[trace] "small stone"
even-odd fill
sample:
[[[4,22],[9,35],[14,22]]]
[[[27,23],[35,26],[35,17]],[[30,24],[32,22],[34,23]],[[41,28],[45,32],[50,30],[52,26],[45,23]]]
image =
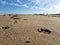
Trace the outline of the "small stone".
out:
[[[30,41],[26,41],[25,43],[30,43]]]
[[[13,19],[20,19],[18,17],[14,17]]]
[[[18,21],[14,21],[14,25],[16,23],[18,23]]]
[[[9,27],[7,26],[3,26],[2,29],[9,29]]]
[[[46,33],[50,34],[52,32],[48,29],[43,28],[39,29],[38,27],[37,31],[40,32]]]
[[[22,20],[26,20],[28,19],[24,19]]]

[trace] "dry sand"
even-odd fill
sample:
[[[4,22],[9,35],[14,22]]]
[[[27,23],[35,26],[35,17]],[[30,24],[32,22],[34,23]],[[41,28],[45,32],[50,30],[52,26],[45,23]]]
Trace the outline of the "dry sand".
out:
[[[0,45],[60,45],[60,18],[56,17],[52,17],[37,15],[39,16],[35,15],[19,15],[15,16],[11,15],[0,15]],[[37,31],[38,27],[39,29],[44,28],[48,29],[52,32],[49,34],[41,32],[39,32]],[[4,27],[5,27],[5,28],[4,29]],[[8,28],[7,29],[7,27],[8,27]]]

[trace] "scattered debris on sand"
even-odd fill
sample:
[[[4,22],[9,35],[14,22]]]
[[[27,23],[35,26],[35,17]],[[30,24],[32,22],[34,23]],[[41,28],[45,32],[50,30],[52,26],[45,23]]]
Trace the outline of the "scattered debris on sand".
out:
[[[4,13],[3,16],[6,16]]]
[[[30,43],[30,41],[26,41],[25,43]]]
[[[28,19],[24,19],[22,20],[26,20]]]
[[[2,26],[1,29],[9,29],[9,26]]]
[[[14,17],[13,19],[20,19],[18,17]]]
[[[8,14],[8,16],[13,16],[10,14]]]
[[[20,18],[16,15],[14,15],[9,18],[11,18],[15,20],[15,19],[19,19]]]
[[[14,25],[16,23],[18,23],[18,21],[14,21]]]
[[[40,30],[39,28],[37,29],[39,33],[40,32],[51,34],[50,33],[52,32],[48,29],[41,28]]]
[[[12,17],[18,17],[18,15],[12,15]]]

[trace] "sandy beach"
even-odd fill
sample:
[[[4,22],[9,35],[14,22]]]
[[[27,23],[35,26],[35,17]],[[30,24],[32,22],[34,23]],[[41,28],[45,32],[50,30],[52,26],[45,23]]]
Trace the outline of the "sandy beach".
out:
[[[22,15],[20,14],[20,15],[18,15],[16,14],[16,15],[12,15],[12,14],[8,15],[8,14],[0,15],[0,45],[60,45],[60,18],[59,17],[52,17],[52,16],[42,16],[42,15]],[[48,34],[48,33],[45,33],[46,31],[45,32],[39,32],[38,29],[41,30],[41,28],[44,28],[47,29],[52,32]],[[47,32],[48,32],[48,31]]]

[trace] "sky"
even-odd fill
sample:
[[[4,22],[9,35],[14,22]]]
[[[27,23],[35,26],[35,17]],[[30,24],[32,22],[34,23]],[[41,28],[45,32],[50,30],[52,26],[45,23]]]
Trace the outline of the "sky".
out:
[[[54,13],[52,14],[56,13],[60,13],[60,0],[0,0],[0,13],[10,13],[8,14],[12,13],[16,14],[14,13],[19,14],[34,14],[47,13]]]

